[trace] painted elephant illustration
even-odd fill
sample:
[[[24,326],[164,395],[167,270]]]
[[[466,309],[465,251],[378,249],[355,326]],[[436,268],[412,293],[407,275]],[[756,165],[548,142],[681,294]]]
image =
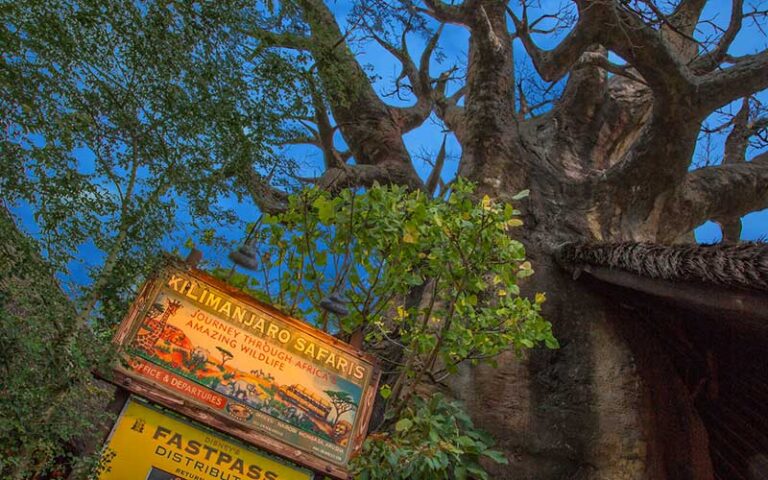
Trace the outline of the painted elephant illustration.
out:
[[[224,386],[227,388],[227,394],[233,398],[244,401],[248,401],[250,396],[257,397],[258,395],[256,388],[253,384],[249,383],[241,379],[231,381]]]
[[[198,346],[191,351],[190,358],[194,363],[203,363],[207,361],[211,353],[206,349]]]

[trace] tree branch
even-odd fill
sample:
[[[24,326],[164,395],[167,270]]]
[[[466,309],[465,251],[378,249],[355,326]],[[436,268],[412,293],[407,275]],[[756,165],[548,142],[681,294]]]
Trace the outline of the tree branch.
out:
[[[604,7],[607,26],[601,25],[601,43],[628,61],[640,74],[658,97],[663,98],[665,102],[681,96],[687,96],[693,84],[693,77],[683,68],[683,56],[680,45],[671,44],[665,40],[664,35],[648,24],[630,8],[613,4]]]
[[[434,195],[437,189],[446,157],[446,152],[447,134],[443,139],[443,140],[432,170],[425,184],[425,188],[430,195]]]
[[[746,162],[746,152],[748,145],[750,133],[749,123],[750,111],[750,103],[748,98],[745,98],[739,111],[731,122],[733,127],[726,139],[722,164],[726,165],[742,163]],[[721,228],[723,242],[732,243],[736,243],[740,240],[742,228],[742,223],[739,215],[715,219]]]
[[[697,99],[702,112],[708,113],[739,98],[749,96],[768,87],[768,50],[764,50],[760,53],[739,58],[733,66],[724,70],[711,73],[698,78]]]
[[[672,235],[686,233],[706,221],[712,219],[729,219],[742,216],[754,211],[768,208],[768,153],[763,153],[747,163],[729,164],[703,168],[690,172],[675,190],[666,205],[664,214],[668,221],[664,223],[665,230]]]
[[[706,52],[697,58],[691,63],[690,68],[692,71],[698,74],[709,72],[717,68],[726,58],[728,50],[735,39],[742,26],[744,16],[743,11],[743,0],[732,0],[732,7],[731,18],[728,26],[718,44],[712,51]]]
[[[311,51],[315,64],[316,75],[322,85],[323,94],[328,103],[333,118],[358,165],[386,166],[386,170],[400,173],[408,171],[409,181],[403,183],[410,185],[421,182],[411,162],[410,156],[402,139],[403,129],[398,117],[391,107],[387,106],[376,93],[368,77],[347,43],[347,35],[342,33],[333,13],[322,0],[297,0],[297,4],[302,10],[302,16],[311,29]]]
[[[573,69],[576,70],[590,66],[597,67],[607,72],[620,76],[647,86],[647,82],[642,77],[638,75],[635,69],[628,65],[620,65],[610,61],[607,56],[600,52],[585,52],[576,64]]]
[[[605,171],[600,180],[616,195],[617,207],[634,213],[636,221],[640,221],[651,212],[659,195],[674,188],[686,176],[700,128],[700,119],[688,109],[671,102],[662,102],[656,101],[652,108],[650,119],[641,129],[639,134],[619,162]]]
[[[406,36],[408,32],[408,27],[402,33],[400,46],[396,47],[373,32],[369,33],[375,40],[402,63],[402,72],[396,81],[396,87],[399,91],[401,87],[399,83],[403,78],[407,77],[410,83],[412,91],[416,98],[416,104],[410,107],[399,108],[391,107],[394,113],[398,116],[403,132],[407,132],[421,125],[431,113],[434,102],[431,85],[430,64],[431,59],[443,29],[442,23],[428,41],[420,58],[418,67],[407,51]]]
[[[579,59],[584,52],[595,42],[599,25],[593,26],[591,22],[581,19],[577,23],[573,30],[553,50],[543,51],[534,42],[530,34],[530,28],[525,13],[522,19],[518,18],[512,10],[507,8],[508,13],[512,19],[516,29],[516,35],[521,41],[526,51],[531,58],[537,72],[545,81],[552,82],[556,81],[563,77]]]
[[[473,6],[467,4],[471,3],[468,1],[460,6],[453,5],[449,5],[440,0],[424,0],[424,3],[427,5],[428,9],[419,9],[417,10],[428,15],[443,23],[449,23],[461,25],[467,25],[469,21],[467,10]]]
[[[750,103],[748,98],[744,98],[741,107],[739,111],[730,123],[734,126],[726,139],[724,150],[723,164],[731,164],[742,163],[746,161],[746,153],[749,142],[749,138],[752,133],[749,123],[750,117]]]
[[[404,185],[414,189],[423,189],[425,185],[419,180],[414,181],[408,170],[387,165],[343,165],[342,167],[328,169],[316,182],[319,187],[332,192],[338,191],[345,188],[362,187],[370,187],[375,183]]]
[[[672,14],[668,16],[667,20],[674,28],[683,34],[689,36],[693,35],[707,0],[685,0],[680,3]]]
[[[315,122],[317,126],[317,145],[322,149],[324,158],[324,164],[326,169],[333,168],[337,168],[344,164],[346,160],[339,151],[335,148],[334,139],[335,129],[332,124],[330,118],[325,102],[320,93],[311,76],[308,80],[312,103],[314,108]]]
[[[456,70],[455,66],[454,68],[442,73],[435,83],[432,93],[435,103],[437,116],[452,130],[459,136],[460,136],[464,126],[464,108],[458,105],[459,100],[466,94],[466,85],[464,85],[450,96],[446,94],[447,84]]]
[[[271,175],[266,178],[256,172],[251,168],[242,175],[240,177],[254,202],[262,212],[270,214],[276,214],[285,211],[288,207],[287,198],[288,200],[288,194],[270,185]]]

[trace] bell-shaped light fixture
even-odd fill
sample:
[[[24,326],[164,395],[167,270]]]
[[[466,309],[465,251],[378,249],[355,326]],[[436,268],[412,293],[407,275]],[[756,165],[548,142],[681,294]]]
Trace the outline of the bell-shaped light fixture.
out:
[[[336,293],[332,293],[324,298],[319,302],[319,306],[328,312],[334,314],[339,317],[347,316],[349,312],[346,306],[346,300]]]
[[[231,252],[228,256],[234,263],[246,269],[253,270],[257,270],[258,266],[258,261],[256,255],[256,249],[255,245],[249,243],[239,247],[238,249]]]

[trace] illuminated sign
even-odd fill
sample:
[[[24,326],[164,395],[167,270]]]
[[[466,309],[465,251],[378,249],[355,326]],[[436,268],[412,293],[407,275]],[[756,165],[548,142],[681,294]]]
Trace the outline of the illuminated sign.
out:
[[[379,374],[371,358],[329,335],[282,313],[197,270],[176,266],[166,269],[145,287],[115,338],[123,353],[123,364],[117,367],[118,379],[128,389],[219,429],[223,429],[243,439],[327,474],[343,478],[348,476],[346,466],[351,456],[360,448],[366,431]]]
[[[225,438],[221,435],[193,425],[174,416],[169,415],[142,402],[129,400],[116,423],[102,456],[103,468],[98,480],[311,480],[312,475],[310,471],[287,465],[270,456],[256,452],[239,443]]]

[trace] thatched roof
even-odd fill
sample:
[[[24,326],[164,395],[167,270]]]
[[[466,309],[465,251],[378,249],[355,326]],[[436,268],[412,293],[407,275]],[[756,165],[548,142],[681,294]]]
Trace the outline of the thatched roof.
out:
[[[645,243],[582,244],[567,244],[557,252],[558,262],[576,278],[582,276],[609,285],[649,295],[703,315],[715,315],[725,321],[737,325],[740,330],[768,334],[768,243],[751,243],[738,244],[696,245],[661,245]],[[644,301],[632,295],[618,294],[620,302]]]
[[[558,261],[568,270],[578,272],[586,266],[600,267],[628,272],[648,278],[673,281],[700,282],[722,286],[768,292],[768,243],[748,242],[736,244],[695,245],[661,245],[649,243],[567,244],[558,251]]]

